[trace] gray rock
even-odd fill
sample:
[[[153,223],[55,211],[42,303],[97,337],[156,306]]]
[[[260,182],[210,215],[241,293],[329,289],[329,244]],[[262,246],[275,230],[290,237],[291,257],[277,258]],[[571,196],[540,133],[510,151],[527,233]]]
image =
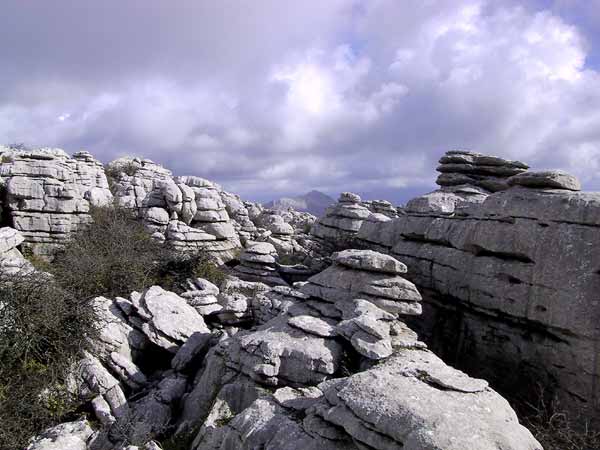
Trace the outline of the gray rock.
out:
[[[137,314],[145,321],[141,326],[141,331],[147,336],[149,340],[175,354],[180,346],[193,334],[197,332],[209,334],[210,332],[203,319],[194,308],[187,304],[186,300],[171,292],[166,291],[156,285],[139,294],[133,293],[131,299]]]
[[[295,328],[297,328],[311,334],[321,337],[331,337],[335,336],[335,327],[325,320],[311,316],[306,315],[294,316],[288,320],[288,324]]]
[[[430,352],[406,349],[374,368],[351,376],[328,389],[324,389],[324,399],[307,410],[307,414],[319,416],[324,420],[342,428],[359,443],[377,449],[427,450],[434,448],[463,450],[468,449],[484,450],[489,449],[541,450],[541,446],[526,429],[519,424],[515,414],[506,401],[488,387],[486,383],[469,377],[447,366]]]
[[[342,265],[350,268],[368,271],[395,274],[402,274],[408,272],[405,265],[391,256],[383,254],[370,250],[345,250],[345,251],[334,253],[331,259]]]
[[[85,419],[80,421],[70,422],[61,424],[47,430],[33,439],[26,450],[87,450],[87,443],[93,431],[89,424]]]
[[[581,185],[578,179],[574,176],[559,170],[553,170],[551,171],[527,172],[521,173],[512,177],[508,180],[508,184],[512,186],[522,186],[532,188],[564,189],[574,191],[581,191]]]

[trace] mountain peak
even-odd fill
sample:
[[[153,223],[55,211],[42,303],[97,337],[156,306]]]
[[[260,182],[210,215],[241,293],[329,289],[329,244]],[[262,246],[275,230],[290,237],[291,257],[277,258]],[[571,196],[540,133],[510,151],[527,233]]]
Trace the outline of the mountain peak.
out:
[[[318,217],[323,215],[327,207],[335,203],[335,200],[326,194],[317,190],[312,190],[307,193],[302,195],[291,197],[283,197],[265,204],[265,207],[278,210],[284,210],[290,207],[298,211],[303,211],[308,212]]]

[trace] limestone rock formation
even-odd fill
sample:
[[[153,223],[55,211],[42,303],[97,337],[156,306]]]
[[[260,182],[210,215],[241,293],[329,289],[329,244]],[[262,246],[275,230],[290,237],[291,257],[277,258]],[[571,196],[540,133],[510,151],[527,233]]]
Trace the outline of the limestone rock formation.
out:
[[[234,274],[245,280],[263,282],[270,285],[285,285],[287,284],[279,275],[277,271],[276,262],[278,254],[273,244],[266,242],[249,243],[240,256],[241,263],[234,268]]]
[[[519,161],[506,160],[495,156],[490,156],[479,153],[464,151],[449,151],[439,160],[440,164],[437,169],[440,174],[436,182],[441,186],[471,185],[480,187],[489,191],[494,192],[508,188],[506,179],[511,176],[524,172],[528,169],[527,165]]]
[[[410,269],[406,276],[416,284],[423,295],[424,320],[408,321],[439,354],[474,374],[493,381],[506,392],[531,391],[536,383],[542,383],[548,391],[559,398],[564,408],[588,418],[600,417],[600,393],[597,389],[600,370],[594,362],[595,347],[600,343],[600,312],[594,299],[600,283],[597,272],[600,262],[593,250],[598,244],[600,194],[577,192],[580,184],[573,176],[558,172],[523,172],[506,179],[511,188],[486,195],[482,201],[471,202],[445,216],[434,209],[428,214],[408,209],[408,215],[359,231],[363,245],[386,252],[406,262]]]
[[[23,256],[17,247],[24,242],[24,238],[21,233],[16,230],[9,227],[2,227],[0,230],[0,273],[9,275],[19,273],[27,272],[33,270],[32,266]]]
[[[78,152],[71,158],[63,150],[43,148],[35,150],[3,150],[0,154],[0,185],[4,190],[3,208],[9,217],[11,226],[21,232],[25,240],[23,246],[36,254],[48,256],[72,233],[90,221],[89,211],[91,206],[99,206],[111,203],[112,197],[102,165],[86,152]]]
[[[552,171],[530,172],[524,172],[509,178],[508,183],[511,186],[521,186],[535,188],[564,189],[574,191],[581,191],[581,184],[577,178],[563,171],[554,170]]]
[[[107,169],[114,180],[116,203],[136,211],[156,237],[177,250],[186,252],[207,251],[219,262],[225,262],[234,258],[241,246],[238,234],[227,212],[226,205],[222,199],[220,186],[202,178],[190,176],[173,177],[171,172],[149,160],[134,158],[122,158],[109,164]]]
[[[325,215],[314,224],[311,230],[311,234],[316,238],[338,247],[345,247],[349,245],[356,236],[363,222],[368,219],[372,215],[371,211],[361,204],[361,199],[358,195],[351,193],[345,192],[340,195],[337,204],[327,209]]]
[[[495,156],[490,156],[479,153],[464,151],[449,151],[439,159],[440,164],[437,169],[440,174],[436,181],[440,189],[411,200],[406,204],[406,211],[415,214],[452,214],[463,206],[473,203],[481,203],[491,193],[509,188],[508,179],[512,176],[523,173],[528,169],[527,165],[519,161],[506,160]]]
[[[93,433],[92,429],[86,420],[77,421],[61,424],[46,431],[32,440],[26,450],[87,450],[87,443]]]
[[[349,269],[364,280],[355,286],[333,286],[326,292],[314,292],[315,276],[300,288],[304,296],[289,296],[287,307],[268,321],[248,331],[241,331],[224,340],[210,351],[191,392],[186,398],[179,426],[179,434],[197,429],[191,450],[219,448],[336,449],[403,449],[422,450],[434,448],[453,449],[503,449],[542,450],[526,429],[519,425],[515,414],[504,399],[490,389],[485,381],[474,379],[448,366],[426,349],[413,332],[398,319],[398,308],[389,307],[395,303],[418,303],[418,293],[409,281],[399,282],[407,267],[392,257],[374,252],[353,250],[335,254],[331,279]],[[385,295],[387,311],[378,304],[376,296],[369,294],[366,300],[358,297],[366,286],[379,286],[378,294]],[[351,356],[353,364],[344,368],[344,360]]]

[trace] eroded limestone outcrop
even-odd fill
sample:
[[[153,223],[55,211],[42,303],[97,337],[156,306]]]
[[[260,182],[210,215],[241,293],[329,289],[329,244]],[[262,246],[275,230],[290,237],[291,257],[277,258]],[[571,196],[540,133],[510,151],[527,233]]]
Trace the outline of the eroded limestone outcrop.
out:
[[[521,172],[506,179],[507,189],[487,194],[476,201],[458,203],[444,215],[436,208],[428,213],[407,208],[408,215],[358,231],[363,245],[384,251],[406,262],[410,269],[406,276],[417,285],[424,298],[424,318],[410,323],[438,354],[476,375],[490,380],[507,392],[523,391],[521,395],[532,395],[535,383],[541,383],[550,395],[557,395],[564,408],[589,420],[600,417],[600,372],[595,357],[600,340],[600,310],[595,299],[600,288],[600,261],[594,250],[599,244],[600,210],[600,194],[579,192],[579,183],[573,176],[557,171]]]
[[[508,160],[494,156],[490,156],[479,153],[464,151],[450,151],[440,158],[437,170],[440,174],[435,182],[441,187],[437,190],[410,200],[405,207],[406,212],[414,214],[437,214],[444,215],[451,214],[463,206],[473,203],[481,203],[490,193],[504,190],[509,188],[509,178],[525,172],[529,168],[526,164],[519,161]]]
[[[448,366],[430,352],[400,318],[415,312],[399,305],[418,303],[421,298],[412,284],[401,277],[407,267],[390,256],[370,251],[350,250],[333,255],[334,265],[299,288],[302,295],[289,296],[287,305],[270,320],[248,331],[240,331],[220,343],[210,351],[190,393],[186,398],[179,428],[180,435],[196,429],[192,450],[220,448],[337,449],[500,449],[541,450],[540,446],[526,429],[519,425],[515,414],[504,399],[490,389],[485,381],[474,379]],[[349,270],[354,271],[358,281],[348,287],[334,284],[337,277]],[[332,280],[327,290],[315,290],[315,286],[323,286],[323,279]]]
[[[45,148],[34,150],[18,150],[3,148],[0,151],[0,190],[2,194],[3,216],[9,219],[7,224],[21,232],[25,240],[23,246],[36,254],[48,256],[68,238],[69,234],[79,229],[90,221],[89,211],[91,206],[100,206],[108,204],[113,200],[102,165],[86,152],[79,152],[70,157],[63,150]]]

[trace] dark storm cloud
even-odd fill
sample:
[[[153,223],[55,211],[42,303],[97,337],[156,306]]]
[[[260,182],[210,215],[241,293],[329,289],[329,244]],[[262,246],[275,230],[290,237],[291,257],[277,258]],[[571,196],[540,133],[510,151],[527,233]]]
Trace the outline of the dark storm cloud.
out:
[[[84,147],[105,161],[127,154],[148,156],[180,174],[192,173],[216,180],[231,190],[259,200],[317,189],[333,194],[346,189],[398,201],[433,187],[435,160],[450,148],[468,148],[531,161],[538,167],[558,167],[578,173],[588,188],[600,188],[595,176],[600,164],[600,74],[585,58],[594,54],[593,18],[581,19],[564,13],[564,4],[471,1],[436,1],[348,0],[285,2],[279,0],[210,2],[141,0],[93,2],[65,1],[46,2],[3,1],[0,17],[0,141],[64,147],[71,152]]]

